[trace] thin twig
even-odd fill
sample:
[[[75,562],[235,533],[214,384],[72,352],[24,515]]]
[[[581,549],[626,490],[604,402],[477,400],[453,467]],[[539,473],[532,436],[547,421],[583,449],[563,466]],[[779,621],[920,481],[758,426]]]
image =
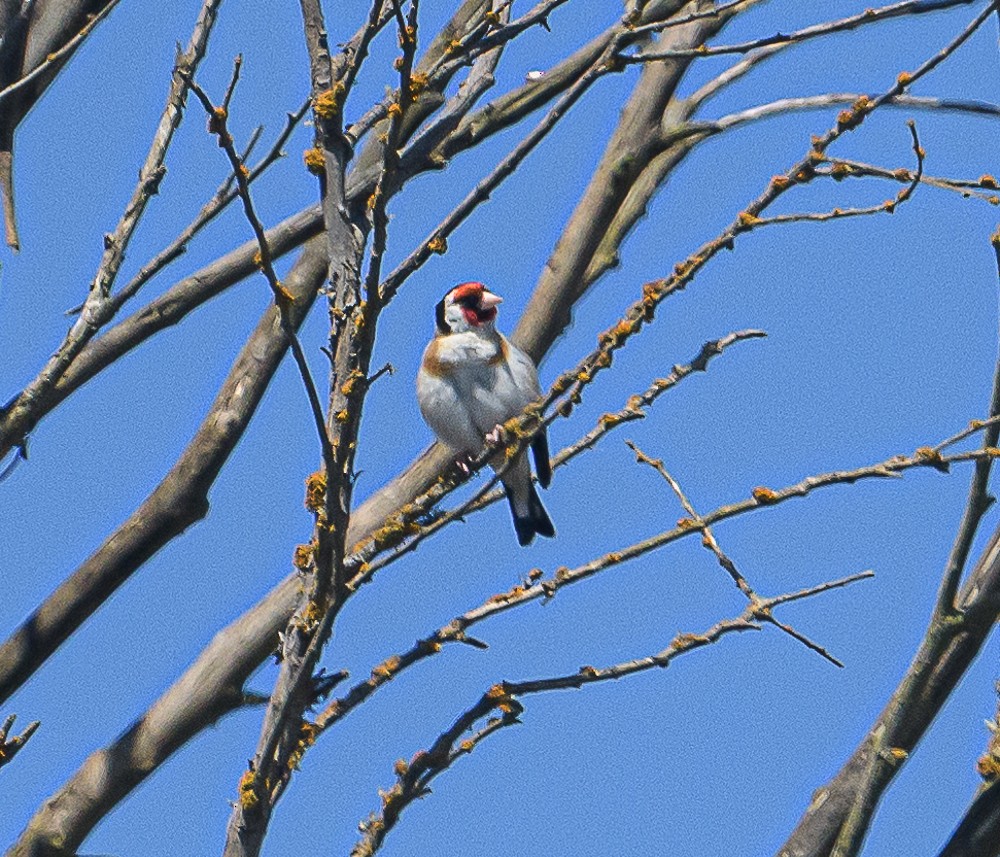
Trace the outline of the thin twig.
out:
[[[910,177],[907,186],[898,192],[895,197],[876,205],[852,208],[835,208],[826,212],[793,213],[764,218],[756,218],[751,223],[755,227],[801,222],[818,222],[883,213],[894,213],[897,206],[909,200],[917,186],[922,182],[925,153],[919,142],[915,124],[911,119],[906,124],[910,131],[917,162],[916,171],[907,171]]]
[[[20,735],[14,736],[7,740],[16,719],[16,715],[10,714],[0,728],[0,768],[11,762],[32,736],[40,725],[40,721],[34,721],[28,724]]]
[[[1000,458],[1000,449],[992,447],[945,456],[931,446],[922,446],[911,456],[896,455],[878,463],[851,470],[840,470],[814,475],[779,490],[760,486],[753,489],[749,498],[724,505],[696,518],[682,519],[675,527],[650,538],[613,551],[573,569],[562,567],[547,577],[534,570],[519,584],[486,600],[483,604],[458,616],[414,644],[409,650],[386,659],[373,670],[369,678],[353,687],[343,696],[331,702],[316,719],[317,729],[323,731],[345,716],[404,669],[439,652],[443,646],[452,643],[465,643],[480,648],[486,645],[468,636],[467,631],[478,623],[506,611],[533,601],[550,599],[563,587],[573,585],[673,542],[689,537],[723,521],[787,501],[826,487],[850,484],[863,480],[893,477],[915,468],[930,468],[944,473],[952,463]],[[809,589],[773,600],[772,606],[807,597],[829,588],[873,575],[869,570],[842,582]],[[1000,425],[1000,415],[976,424],[976,432]],[[364,567],[351,583],[355,588],[371,575]],[[801,639],[805,644],[814,647],[811,641]],[[763,605],[759,598],[755,610]]]
[[[837,181],[841,181],[850,178],[865,178],[870,177],[905,183],[912,181],[913,175],[910,170],[902,169],[891,170],[886,168],[849,159],[828,159],[829,168],[817,168],[817,175],[827,176]],[[922,184],[961,194],[965,198],[974,197],[995,205],[1000,203],[1000,198],[997,194],[997,181],[993,176],[986,174],[975,180],[923,175],[920,180]],[[996,113],[1000,117],[1000,107]]]
[[[651,467],[665,480],[687,513],[691,517],[683,520],[682,525],[695,527],[702,532],[702,543],[716,558],[719,564],[729,575],[754,610],[754,619],[771,623],[836,666],[843,668],[843,664],[823,647],[788,624],[776,619],[747,579],[739,570],[734,560],[723,551],[710,527],[704,523],[678,482],[667,470],[662,460],[653,458],[646,454],[632,441],[625,441],[635,455],[637,462]]]
[[[787,34],[779,34],[734,44],[713,46],[703,45],[692,49],[643,51],[633,55],[621,55],[622,61],[628,64],[683,58],[697,58],[713,56],[749,53],[753,51],[778,45],[785,46],[838,32],[854,29],[868,24],[901,16],[908,16],[971,4],[977,0],[906,0],[899,3],[876,9],[870,8],[859,14],[842,19],[812,26]]]
[[[442,89],[444,84],[461,68],[472,63],[481,56],[505,45],[529,28],[536,26],[543,26],[549,13],[568,0],[543,0],[521,17],[502,26],[492,28],[485,22],[446,45],[442,55],[421,70],[426,77],[427,89]],[[357,140],[388,115],[388,110],[395,97],[389,95],[380,102],[374,105],[357,121],[350,125],[345,133],[352,142]],[[502,21],[507,16],[508,6],[498,13],[497,20]]]
[[[400,160],[399,150],[403,122],[417,94],[413,82],[413,72],[417,41],[418,0],[411,0],[410,13],[405,19],[398,0],[390,0],[393,10],[398,22],[402,53],[399,69],[399,98],[389,112],[389,122],[382,154],[382,164],[373,194],[369,200],[370,218],[373,236],[369,262],[364,288],[368,304],[372,306],[371,315],[381,309],[381,295],[379,287],[383,259],[387,242],[388,215],[387,210],[388,202],[395,190],[394,179]],[[374,323],[375,317],[369,317],[365,323]]]
[[[181,122],[190,79],[204,55],[221,0],[204,0],[186,51],[177,57],[167,101],[133,194],[114,231],[105,235],[103,255],[81,312],[55,353],[36,377],[21,391],[8,408],[0,410],[0,446],[8,447],[21,444],[27,431],[37,420],[37,413],[43,412],[55,386],[96,333],[115,313],[110,293],[130,242],[152,196],[156,194],[165,172],[164,161],[175,131]]]
[[[113,294],[111,299],[116,312],[148,282],[169,264],[185,252],[188,243],[235,199],[239,198],[239,190],[231,188],[237,176],[234,170],[223,182],[209,201],[204,205],[195,218],[171,243],[145,264],[127,284]],[[307,99],[296,111],[286,114],[286,121],[283,129],[268,152],[250,170],[246,180],[250,185],[278,160],[284,156],[283,148],[294,130],[311,107],[311,99]],[[246,164],[256,140],[256,134],[250,140],[240,158],[240,162]],[[70,312],[78,311],[81,307]]]
[[[592,666],[584,666],[571,674],[517,682],[503,681],[491,687],[424,751],[417,752],[409,762],[401,760],[395,764],[396,782],[388,791],[380,791],[381,810],[359,824],[362,836],[351,852],[352,857],[371,857],[381,846],[387,834],[397,823],[403,810],[416,800],[428,794],[430,782],[471,751],[487,737],[500,729],[520,722],[519,718],[524,709],[519,697],[565,689],[578,689],[593,684],[620,679],[656,668],[666,668],[677,658],[715,643],[730,633],[761,629],[753,607],[749,605],[740,616],[717,622],[701,634],[681,633],[663,650],[655,654],[599,669]],[[809,590],[761,600],[760,608],[768,611],[778,604],[824,592],[872,576],[868,573],[827,583]],[[473,729],[482,718],[487,718],[483,726]],[[463,738],[469,730],[474,730],[469,737]]]
[[[222,106],[216,107],[202,88],[193,80],[189,81],[191,90],[199,99],[209,117],[209,129],[217,138],[231,165],[246,218],[255,236],[259,246],[260,268],[271,289],[280,315],[282,327],[288,339],[298,369],[304,385],[320,443],[324,462],[332,462],[333,452],[327,431],[321,403],[304,351],[288,315],[289,308],[294,298],[282,285],[273,266],[273,259],[263,225],[256,213],[249,187],[249,171],[236,151],[232,135],[227,131],[228,104],[231,99],[238,81],[242,60],[238,55],[234,64],[234,70]]]
[[[634,35],[644,35],[648,33],[657,33],[673,27],[679,26],[699,20],[719,17],[726,14],[742,11],[746,8],[762,1],[760,0],[732,0],[732,2],[722,3],[708,10],[697,12],[684,16],[680,16],[633,27]]]

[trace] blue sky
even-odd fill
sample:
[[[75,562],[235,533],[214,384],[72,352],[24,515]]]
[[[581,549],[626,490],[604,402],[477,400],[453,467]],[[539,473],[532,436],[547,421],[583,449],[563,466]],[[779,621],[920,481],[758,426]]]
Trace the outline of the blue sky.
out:
[[[1000,209],[925,186],[894,215],[760,230],[712,262],[590,389],[573,419],[553,424],[550,445],[559,450],[709,340],[739,328],[762,327],[770,338],[740,345],[660,400],[645,421],[625,427],[557,475],[544,498],[560,536],[519,550],[505,508],[496,506],[448,529],[362,591],[343,613],[323,663],[361,678],[377,663],[537,568],[572,566],[670,527],[682,511],[655,473],[635,466],[624,437],[664,460],[701,512],[746,496],[753,485],[785,486],[815,472],[865,465],[943,439],[986,410],[997,343],[997,273],[989,239]],[[777,849],[817,789],[848,756],[901,676],[922,634],[965,499],[969,468],[832,489],[719,526],[717,539],[762,593],[776,594],[871,568],[876,579],[787,608],[782,615],[846,662],[840,671],[772,629],[735,637],[628,681],[527,699],[522,726],[498,733],[436,782],[433,795],[409,809],[384,846],[386,855],[605,853],[766,854]],[[33,811],[80,763],[143,712],[213,637],[289,573],[292,548],[310,536],[301,480],[317,466],[318,452],[299,378],[289,362],[279,372],[252,425],[210,494],[211,515],[154,557],[66,643],[4,709],[44,724],[16,762],[5,769],[0,842],[11,842]],[[392,776],[392,762],[424,748],[493,682],[545,676],[655,653],[679,631],[697,632],[742,609],[742,600],[711,556],[693,538],[486,623],[477,630],[491,649],[456,648],[400,677],[318,742],[279,808],[264,853],[346,854]],[[23,251],[4,258],[0,286],[0,401],[31,379],[66,331],[65,309],[80,303],[101,256],[101,235],[118,221],[163,104],[176,41],[186,42],[199,4],[132,0],[100,27],[19,130],[15,168]],[[264,280],[252,277],[152,341],[75,394],[33,432],[30,461],[0,487],[0,542],[4,563],[0,633],[7,634],[143,500],[187,444],[244,339],[270,299]],[[500,326],[510,331],[589,176],[638,70],[599,83],[523,166],[407,285],[384,317],[373,366],[391,360],[397,371],[374,386],[365,410],[357,492],[362,499],[405,466],[431,439],[413,399],[413,381],[439,295],[455,281],[481,279],[504,297]],[[662,275],[723,226],[834,122],[830,109],[757,123],[705,143],[678,169],[622,250],[622,265],[595,286],[540,369],[543,385],[577,360],[652,278]],[[261,711],[229,716],[185,747],[95,830],[84,853],[156,856],[218,854],[236,783],[257,740]],[[882,804],[865,853],[935,853],[970,800],[995,698],[996,640],[987,647]],[[785,95],[882,90],[949,40],[975,13],[964,8],[815,41],[766,64],[704,109],[712,118]],[[218,98],[237,52],[245,57],[230,124],[238,138],[264,122],[268,141],[308,91],[308,70],[297,9],[256,2],[225,5],[199,80]],[[930,173],[968,178],[999,171],[996,120],[885,109],[830,151],[895,168],[913,164],[906,118],[916,118]],[[126,278],[185,226],[228,169],[193,103],[167,162],[169,172],[127,257]],[[528,128],[524,123],[407,187],[391,207],[389,264],[402,258]],[[507,52],[498,77],[498,93],[578,44],[618,11],[596,0],[575,0]],[[991,22],[913,93],[1000,101],[996,22]],[[272,224],[316,199],[315,183],[300,165],[311,131],[301,127],[287,147],[290,156],[253,187],[261,217]],[[725,42],[859,12],[863,3],[798,4],[774,0],[731,26]],[[150,285],[146,299],[251,235],[236,209],[208,229],[169,273]],[[821,183],[788,197],[783,211],[885,200],[896,187]],[[359,81],[351,116],[381,95],[396,43],[383,36]],[[319,378],[324,370],[325,313],[318,307],[301,334]],[[332,42],[352,34],[367,9],[356,1],[342,15],[327,3]],[[687,92],[726,66],[707,59],[683,83]],[[423,9],[422,31],[436,31],[448,3]],[[249,684],[266,693],[276,672],[268,665]]]

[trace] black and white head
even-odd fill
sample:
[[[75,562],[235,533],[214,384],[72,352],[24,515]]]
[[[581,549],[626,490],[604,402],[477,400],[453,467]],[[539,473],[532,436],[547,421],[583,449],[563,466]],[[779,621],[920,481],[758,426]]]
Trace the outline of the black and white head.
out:
[[[472,331],[492,331],[497,314],[497,306],[503,300],[488,290],[481,282],[466,282],[452,288],[436,306],[436,322],[438,333],[442,335]]]

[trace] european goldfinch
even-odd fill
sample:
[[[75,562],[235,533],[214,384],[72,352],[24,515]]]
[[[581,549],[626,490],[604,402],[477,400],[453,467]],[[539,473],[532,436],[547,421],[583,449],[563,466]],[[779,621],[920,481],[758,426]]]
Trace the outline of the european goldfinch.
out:
[[[441,441],[461,456],[459,460],[481,453],[486,439],[493,439],[502,423],[517,415],[541,395],[536,368],[531,359],[495,329],[497,307],[502,299],[477,282],[467,282],[452,288],[436,306],[436,334],[425,350],[417,381],[417,397],[422,416]],[[551,538],[556,531],[536,492],[525,449],[503,476],[518,541],[523,546],[532,542],[536,533]],[[531,442],[539,483],[548,488],[551,477],[547,438],[543,429]],[[495,470],[504,464],[502,454],[491,463]]]

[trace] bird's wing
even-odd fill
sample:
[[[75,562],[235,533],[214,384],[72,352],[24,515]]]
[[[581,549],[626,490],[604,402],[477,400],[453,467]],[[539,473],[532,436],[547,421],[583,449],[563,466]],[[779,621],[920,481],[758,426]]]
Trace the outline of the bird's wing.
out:
[[[525,395],[525,405],[541,396],[541,390],[535,365],[529,356],[512,344],[507,341],[508,355],[508,364],[516,385]],[[547,488],[551,480],[551,470],[546,429],[542,429],[533,440],[531,445],[538,479],[543,488]]]
[[[512,375],[518,387],[526,396],[526,404],[541,395],[536,366],[532,360],[527,354],[504,338],[503,341],[506,347],[507,361]]]

